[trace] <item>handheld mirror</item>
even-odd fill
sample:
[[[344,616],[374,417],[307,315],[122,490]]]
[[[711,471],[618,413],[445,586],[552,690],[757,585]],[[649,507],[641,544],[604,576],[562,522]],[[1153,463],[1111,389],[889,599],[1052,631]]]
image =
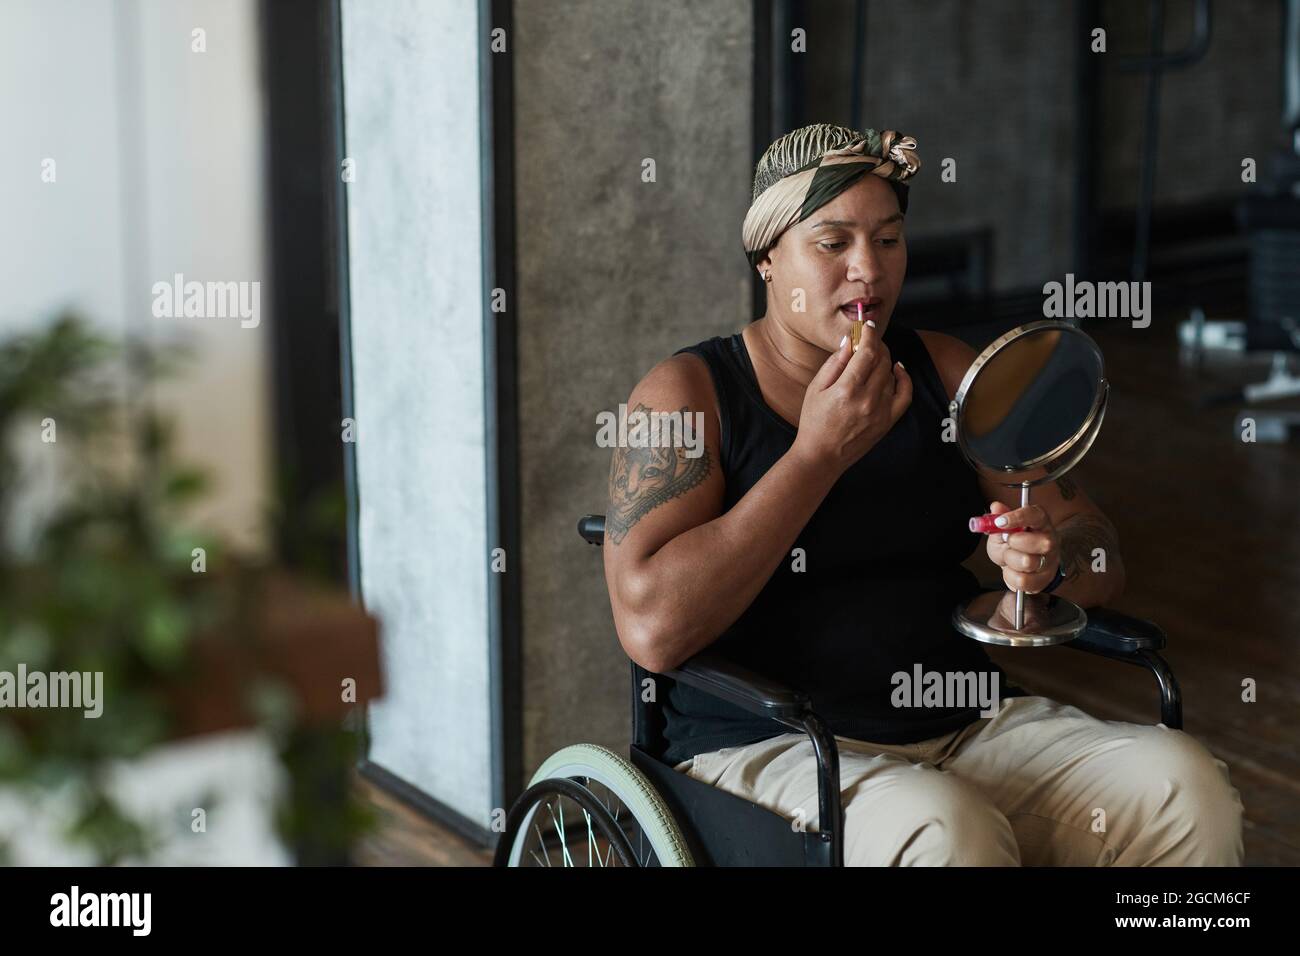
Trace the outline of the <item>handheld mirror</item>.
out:
[[[1060,477],[1081,460],[1096,438],[1103,419],[1108,393],[1101,351],[1091,337],[1071,324],[1038,320],[1012,330],[990,343],[967,371],[950,406],[960,448],[976,472],[989,481],[1021,489],[1021,507],[1029,504],[1031,487]],[[1014,611],[1011,591],[986,591],[954,609],[952,620],[958,631],[981,642],[1014,646],[1046,646],[1073,640],[1087,625],[1086,612],[1072,602],[1054,594],[1014,591]]]

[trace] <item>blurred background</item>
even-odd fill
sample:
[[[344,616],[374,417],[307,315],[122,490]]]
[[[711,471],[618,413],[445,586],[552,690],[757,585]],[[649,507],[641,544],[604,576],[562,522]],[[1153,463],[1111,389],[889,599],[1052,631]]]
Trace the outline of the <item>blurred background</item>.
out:
[[[615,636],[598,551],[578,539],[575,520],[604,510],[610,452],[595,445],[597,413],[617,408],[648,369],[680,347],[737,330],[763,313],[763,291],[739,245],[756,159],[777,135],[813,122],[896,129],[916,137],[922,162],[908,212],[909,274],[894,321],[957,335],[979,349],[1008,329],[1042,317],[1045,282],[1150,281],[1153,320],[1081,319],[1105,353],[1112,400],[1100,437],[1075,475],[1119,528],[1129,578],[1120,609],[1160,624],[1185,697],[1186,728],[1229,764],[1246,807],[1248,864],[1300,863],[1300,758],[1291,729],[1300,717],[1300,392],[1294,372],[1300,344],[1300,1],[941,0],[662,0],[653,6],[610,0],[6,0],[0,59],[7,148],[0,152],[0,197],[10,227],[0,233],[0,382],[7,617],[0,664],[105,670],[105,720],[47,729],[8,719],[0,741],[0,836],[15,861],[486,863],[500,817],[547,755],[578,740],[627,749],[629,668]],[[1110,719],[1158,720],[1151,675],[1055,648],[992,653],[1018,683]],[[25,836],[35,787],[67,797],[40,837]],[[227,809],[203,815],[230,839],[209,840],[193,824],[220,779]],[[132,843],[106,807],[159,833]],[[112,726],[114,701],[160,701]],[[230,289],[245,310],[212,308],[211,284]],[[186,311],[187,282],[202,285],[202,307]]]

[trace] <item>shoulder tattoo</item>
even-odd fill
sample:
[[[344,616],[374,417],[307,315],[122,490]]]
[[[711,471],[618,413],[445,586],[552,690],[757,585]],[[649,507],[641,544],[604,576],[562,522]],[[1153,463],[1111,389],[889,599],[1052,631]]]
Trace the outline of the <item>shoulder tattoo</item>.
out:
[[[712,465],[707,447],[701,446],[702,454],[693,458],[686,455],[688,448],[676,444],[625,447],[621,445],[615,448],[609,478],[609,508],[605,524],[605,541],[617,545],[641,518],[657,507],[684,494],[704,481],[711,471]],[[653,410],[639,402],[629,415],[636,412],[651,414]],[[680,413],[684,419],[689,410],[684,407]]]

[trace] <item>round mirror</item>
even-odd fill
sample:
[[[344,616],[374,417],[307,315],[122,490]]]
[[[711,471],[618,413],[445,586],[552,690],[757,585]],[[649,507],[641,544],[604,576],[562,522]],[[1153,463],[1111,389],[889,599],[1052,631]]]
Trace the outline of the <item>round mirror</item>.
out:
[[[960,447],[973,467],[991,481],[1011,486],[1033,485],[1059,477],[1082,458],[1099,432],[1108,392],[1100,349],[1087,334],[1068,324],[1043,320],[1014,329],[988,345],[966,373],[951,406]]]
[[[1101,350],[1085,332],[1064,322],[1039,321],[1015,328],[988,345],[965,374],[950,407],[961,452],[981,476],[993,482],[1021,489],[1021,507],[1028,505],[1030,487],[1060,477],[1082,458],[1097,436],[1104,416],[1108,392]],[[1074,639],[1087,625],[1087,614],[1075,604],[1053,594],[995,591],[981,594],[953,611],[953,624],[959,631],[979,641],[1014,646],[1046,646]]]

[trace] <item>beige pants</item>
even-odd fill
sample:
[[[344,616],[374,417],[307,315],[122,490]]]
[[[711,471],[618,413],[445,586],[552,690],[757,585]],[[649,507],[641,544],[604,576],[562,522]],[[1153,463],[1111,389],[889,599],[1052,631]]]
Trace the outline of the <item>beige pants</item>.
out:
[[[836,737],[845,814],[845,865],[1240,866],[1243,860],[1242,802],[1225,765],[1190,735],[1164,726],[1102,721],[1074,707],[1039,696],[1006,698],[996,716],[983,718],[958,731],[916,744],[886,745]],[[818,830],[817,765],[808,736],[791,732],[758,743],[699,754],[674,769],[772,810],[813,831]]]

